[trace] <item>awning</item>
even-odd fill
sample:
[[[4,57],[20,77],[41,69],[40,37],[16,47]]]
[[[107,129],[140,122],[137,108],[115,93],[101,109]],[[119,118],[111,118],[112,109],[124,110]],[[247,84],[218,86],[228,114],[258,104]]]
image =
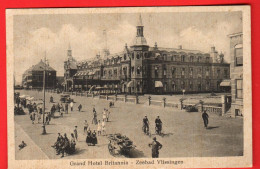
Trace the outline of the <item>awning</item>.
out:
[[[163,87],[163,85],[161,81],[155,81],[155,87],[158,88],[156,87],[160,88],[158,87]]]
[[[230,87],[231,86],[231,82],[229,81],[222,81],[220,84],[220,86],[224,87],[228,87],[229,86]]]
[[[129,81],[131,82],[128,82],[127,87],[134,87],[134,85],[133,81]]]

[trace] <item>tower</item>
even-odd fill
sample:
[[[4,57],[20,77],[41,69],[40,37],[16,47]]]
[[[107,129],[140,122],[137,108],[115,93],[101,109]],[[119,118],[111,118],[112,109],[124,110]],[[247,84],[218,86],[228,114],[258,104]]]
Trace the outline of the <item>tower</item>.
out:
[[[108,58],[106,57],[109,56],[110,53],[108,48],[107,41],[107,35],[106,30],[103,30],[104,43],[103,54],[104,58]]]
[[[131,45],[132,51],[130,55],[131,55],[131,81],[132,79],[134,85],[133,86],[131,90],[132,93],[145,93],[146,91],[147,85],[147,81],[146,74],[147,76],[146,70],[147,70],[145,62],[145,59],[148,55],[148,51],[149,47],[147,44],[147,42],[144,36],[144,28],[142,20],[141,13],[138,18],[138,21],[136,27],[136,36],[134,39],[132,47]]]
[[[67,56],[68,60],[72,60],[72,52],[70,43],[69,43],[67,52]]]

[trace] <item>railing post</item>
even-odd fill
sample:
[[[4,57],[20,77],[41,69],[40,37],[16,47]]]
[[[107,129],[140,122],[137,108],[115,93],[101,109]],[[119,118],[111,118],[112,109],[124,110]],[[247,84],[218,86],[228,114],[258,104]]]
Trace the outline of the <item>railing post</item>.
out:
[[[165,109],[166,103],[166,98],[164,96],[163,101],[163,106]]]
[[[222,95],[221,98],[222,106],[222,110],[221,115],[223,116],[226,112],[226,95]]]
[[[136,96],[135,103],[138,104],[139,103],[139,99],[137,94]]]
[[[106,93],[106,100],[108,100],[108,95]]]
[[[199,103],[199,107],[200,111],[199,109],[198,112],[203,112],[203,105],[204,103],[201,99]]]
[[[113,100],[117,101],[117,94],[115,94],[115,99]]]
[[[125,94],[124,98],[124,102],[127,102],[127,95]]]
[[[151,103],[151,96],[149,96],[148,99],[148,104],[150,107]]]

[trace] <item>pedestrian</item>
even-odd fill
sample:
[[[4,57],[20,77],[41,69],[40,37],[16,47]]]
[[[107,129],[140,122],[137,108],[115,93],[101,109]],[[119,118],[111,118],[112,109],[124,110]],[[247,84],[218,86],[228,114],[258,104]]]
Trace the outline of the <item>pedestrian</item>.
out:
[[[31,115],[32,124],[34,124],[36,114],[34,110]]]
[[[84,125],[84,133],[86,133],[88,128],[88,124],[87,120],[85,120]]]
[[[143,119],[143,132],[146,134],[150,133],[149,132],[149,121],[146,115]]]
[[[65,113],[68,114],[68,103],[65,103]]]
[[[102,117],[104,121],[105,120],[106,122],[106,116],[107,118],[106,113],[106,109],[104,109]]]
[[[82,107],[81,103],[78,107],[78,111],[80,112],[82,108]]]
[[[106,135],[106,128],[105,125],[106,127],[105,121],[104,119],[102,122],[102,134],[105,135]]]
[[[101,135],[102,127],[102,125],[99,119],[98,123],[97,132],[98,132],[98,136]]]
[[[148,146],[152,148],[152,158],[158,158],[159,156],[159,151],[162,147],[162,143],[161,145],[157,140],[156,142],[156,137],[154,137],[152,143],[148,144]]]
[[[157,116],[156,120],[155,118],[155,122],[156,130],[157,134],[161,134],[162,126],[162,122],[159,116]]]
[[[92,125],[94,123],[96,126],[97,122],[97,114],[95,110],[93,113]]]
[[[69,151],[71,154],[74,153],[76,149],[75,150],[76,143],[75,138],[73,133],[71,133],[71,137],[70,146],[70,151]]]
[[[71,109],[71,113],[73,110],[73,104],[74,106],[73,101],[71,101],[70,105]]]
[[[92,143],[92,134],[90,128],[89,128],[87,132],[86,142],[89,147]]]
[[[202,116],[204,123],[204,127],[207,128],[208,126],[209,121],[208,120],[209,117],[207,113],[206,114],[206,110],[204,110],[202,114]]]
[[[110,114],[110,110],[109,112],[107,108],[106,111],[106,121],[108,122]]]
[[[77,126],[75,126],[74,133],[75,138],[78,142],[78,137]]]
[[[97,139],[95,129],[92,133],[92,144],[94,147],[97,143]]]

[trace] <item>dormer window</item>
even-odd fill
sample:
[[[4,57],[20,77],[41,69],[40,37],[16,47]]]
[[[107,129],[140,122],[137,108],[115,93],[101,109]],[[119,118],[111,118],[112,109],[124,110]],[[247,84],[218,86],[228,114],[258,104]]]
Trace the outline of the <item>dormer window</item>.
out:
[[[206,57],[206,63],[209,63],[210,59],[210,57]]]
[[[194,56],[190,56],[190,62],[194,62]]]
[[[124,60],[128,59],[127,58],[126,54],[124,54]]]

